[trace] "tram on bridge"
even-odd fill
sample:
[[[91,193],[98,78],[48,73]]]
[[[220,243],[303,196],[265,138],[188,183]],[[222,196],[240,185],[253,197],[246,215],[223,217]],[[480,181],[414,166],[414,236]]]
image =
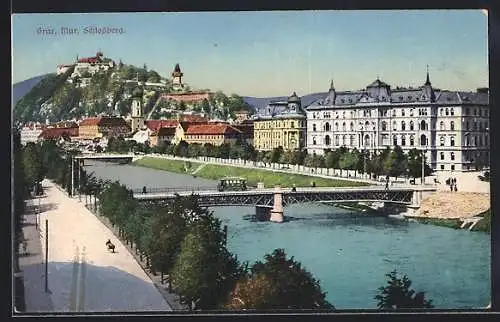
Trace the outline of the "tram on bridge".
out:
[[[237,177],[223,177],[225,178],[221,178],[217,188],[219,192],[226,191],[245,191],[248,189],[247,184],[247,182],[245,178]]]

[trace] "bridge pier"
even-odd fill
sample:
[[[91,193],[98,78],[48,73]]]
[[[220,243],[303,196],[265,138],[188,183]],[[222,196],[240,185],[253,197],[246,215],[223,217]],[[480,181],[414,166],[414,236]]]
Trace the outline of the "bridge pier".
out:
[[[419,207],[422,199],[422,192],[417,190],[416,189],[413,193],[412,201],[412,205],[418,207]]]
[[[274,192],[274,200],[273,207],[270,212],[270,221],[273,222],[281,223],[284,221],[283,210],[283,206],[281,189],[277,186],[275,194]]]

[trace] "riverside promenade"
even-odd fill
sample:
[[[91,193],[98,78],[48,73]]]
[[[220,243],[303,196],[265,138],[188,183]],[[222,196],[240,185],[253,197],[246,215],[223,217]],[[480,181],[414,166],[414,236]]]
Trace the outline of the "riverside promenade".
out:
[[[43,186],[46,196],[40,199],[40,214],[30,216],[31,225],[26,225],[24,229],[25,238],[28,239],[28,253],[33,253],[29,263],[26,259],[21,260],[21,268],[24,273],[25,286],[26,312],[115,312],[168,311],[172,310],[151,280],[122,243],[114,237],[113,233],[92,214],[78,198],[72,198],[48,180],[43,180]],[[48,219],[48,293],[45,292],[45,264],[39,263],[45,259],[45,225]],[[116,253],[110,253],[104,244],[109,238],[116,246]],[[33,230],[36,216],[39,218],[39,229]]]

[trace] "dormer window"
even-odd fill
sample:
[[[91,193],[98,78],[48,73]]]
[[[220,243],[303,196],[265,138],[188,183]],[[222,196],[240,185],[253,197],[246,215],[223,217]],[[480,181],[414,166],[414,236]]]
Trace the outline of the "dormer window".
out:
[[[425,100],[426,98],[425,94],[424,96],[423,94],[422,99]]]
[[[410,96],[409,94],[408,99],[411,100],[412,98],[411,94]]]
[[[399,100],[403,101],[401,100],[403,100],[403,96],[399,96]]]
[[[345,103],[345,99],[341,99],[341,102],[344,103]]]
[[[350,97],[349,99],[349,103],[352,103],[352,99]]]

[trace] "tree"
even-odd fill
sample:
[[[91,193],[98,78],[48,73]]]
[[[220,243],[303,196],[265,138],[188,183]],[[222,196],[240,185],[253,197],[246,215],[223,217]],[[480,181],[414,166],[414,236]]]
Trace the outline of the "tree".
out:
[[[13,147],[14,153],[13,157],[14,169],[14,189],[13,193],[14,203],[14,238],[16,246],[21,242],[22,232],[22,217],[25,209],[25,205],[24,201],[27,196],[27,190],[24,173],[22,155],[23,154],[21,145],[20,140],[20,135],[16,128],[13,131]],[[14,250],[17,255],[18,250],[17,246]],[[16,263],[17,266],[17,260]]]
[[[259,275],[252,278],[246,278],[241,280],[237,283],[233,292],[231,293],[229,303],[226,304],[225,308],[232,310],[263,309],[267,309],[268,305],[267,300],[273,297],[273,294],[276,293],[273,283],[269,278],[264,275]]]
[[[339,161],[339,165],[341,172],[341,176],[342,174],[342,170],[346,169],[350,169],[354,167],[356,161],[351,153],[347,152],[348,153],[343,153],[340,157]]]
[[[235,257],[229,253],[225,246],[225,238],[220,228],[220,221],[211,214],[200,218],[192,223],[186,236],[181,244],[181,250],[176,259],[171,275],[173,290],[180,295],[181,301],[189,305],[191,309],[213,309],[222,306],[226,301],[229,293],[243,274],[243,269]]]
[[[188,149],[189,144],[186,141],[182,140],[174,147],[174,148],[173,152],[175,156],[187,157]]]
[[[232,292],[228,302],[231,303],[240,302],[241,308],[250,309],[334,309],[333,305],[326,300],[326,293],[322,292],[319,282],[298,262],[292,257],[288,260],[283,249],[275,249],[272,254],[265,255],[265,262],[257,261],[251,268],[249,275],[250,282],[243,281],[239,284],[239,288]],[[251,299],[244,295],[252,293],[256,293],[263,297],[256,299]],[[244,299],[236,300],[240,296],[246,297]]]
[[[414,178],[421,177],[422,175],[422,151],[418,150],[414,148],[409,151],[407,157],[407,171],[409,176]],[[427,162],[425,162],[424,167],[424,173],[426,176],[431,174],[432,173],[432,169],[430,167]]]
[[[230,151],[231,149],[231,145],[228,143],[224,143],[217,147],[216,146],[217,152],[217,157],[225,159],[229,158]]]
[[[408,166],[408,162],[407,157],[404,153],[400,146],[395,146],[393,150],[390,154],[390,162],[389,175],[396,177],[400,176],[406,173]]]
[[[271,153],[270,163],[276,163],[280,160],[281,156],[284,152],[283,147],[279,146],[279,147],[273,149]]]
[[[203,99],[201,106],[203,112],[209,114],[211,113],[211,109],[209,101],[207,99]]]
[[[432,301],[425,299],[424,292],[420,292],[416,293],[414,290],[410,289],[412,282],[405,274],[401,279],[397,275],[397,271],[395,270],[385,275],[388,277],[388,285],[379,288],[380,294],[376,295],[375,298],[378,302],[377,307],[381,309],[417,308],[433,308]]]
[[[45,172],[43,165],[42,156],[40,152],[39,148],[34,142],[30,142],[24,147],[22,155],[23,165],[26,183],[31,187],[34,187],[35,185],[43,180]]]

